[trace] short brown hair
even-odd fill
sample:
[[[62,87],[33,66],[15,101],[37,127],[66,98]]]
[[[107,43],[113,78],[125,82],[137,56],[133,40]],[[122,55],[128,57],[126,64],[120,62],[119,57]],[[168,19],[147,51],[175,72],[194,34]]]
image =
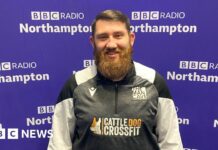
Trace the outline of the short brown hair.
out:
[[[130,32],[130,23],[129,19],[126,15],[121,12],[117,10],[107,10],[100,12],[95,18],[92,23],[92,34],[93,36],[96,30],[96,22],[99,20],[114,21],[119,21],[125,23],[127,31]]]

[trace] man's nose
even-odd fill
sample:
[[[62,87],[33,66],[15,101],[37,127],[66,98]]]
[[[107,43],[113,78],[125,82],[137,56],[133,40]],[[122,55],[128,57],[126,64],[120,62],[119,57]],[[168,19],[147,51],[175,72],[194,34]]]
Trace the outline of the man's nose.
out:
[[[111,37],[110,37],[106,45],[106,48],[109,49],[116,49],[117,47],[117,45],[115,39],[114,39]]]

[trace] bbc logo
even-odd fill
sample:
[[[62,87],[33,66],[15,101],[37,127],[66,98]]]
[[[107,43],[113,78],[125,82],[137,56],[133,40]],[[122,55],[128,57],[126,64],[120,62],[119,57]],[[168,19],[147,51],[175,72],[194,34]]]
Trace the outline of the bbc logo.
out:
[[[54,111],[54,105],[50,105],[52,106],[40,106],[37,108],[38,112],[38,114],[40,114],[53,113]]]
[[[8,128],[7,130],[3,128],[0,128],[0,140],[8,138],[6,139],[18,139],[19,138],[18,135],[18,129],[16,128]],[[7,138],[6,135],[6,130],[7,132]]]
[[[186,69],[201,70],[208,70],[208,62],[204,62],[192,61],[180,61],[180,63],[179,68],[182,69]]]
[[[136,12],[132,12],[132,14],[131,19],[134,20],[159,20],[159,11],[140,11],[142,12],[138,11],[134,11]]]
[[[3,71],[11,70],[11,63],[9,62],[3,62],[1,63],[0,64],[0,70]]]
[[[95,64],[95,60],[83,60],[83,67],[85,68],[91,66]]]
[[[31,11],[31,19],[34,20],[60,20],[60,17],[59,12],[55,12],[41,11]]]

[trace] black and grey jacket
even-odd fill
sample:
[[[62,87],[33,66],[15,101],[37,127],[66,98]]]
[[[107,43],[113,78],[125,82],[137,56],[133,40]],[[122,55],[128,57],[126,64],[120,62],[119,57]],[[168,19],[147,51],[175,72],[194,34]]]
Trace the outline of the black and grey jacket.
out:
[[[60,95],[54,111],[52,130],[53,128],[53,137],[49,140],[48,150],[183,150],[180,136],[176,110],[173,101],[162,77],[152,69],[135,62],[134,61],[134,66],[122,81],[116,82],[106,79],[98,73],[95,66],[92,66],[80,71],[73,75],[71,79],[67,81]]]

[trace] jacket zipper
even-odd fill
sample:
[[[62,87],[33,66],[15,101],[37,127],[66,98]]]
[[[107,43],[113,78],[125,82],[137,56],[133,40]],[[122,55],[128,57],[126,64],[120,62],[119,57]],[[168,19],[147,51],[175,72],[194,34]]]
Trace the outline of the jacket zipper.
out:
[[[115,87],[115,114],[119,113],[118,112],[118,84],[116,82]]]

